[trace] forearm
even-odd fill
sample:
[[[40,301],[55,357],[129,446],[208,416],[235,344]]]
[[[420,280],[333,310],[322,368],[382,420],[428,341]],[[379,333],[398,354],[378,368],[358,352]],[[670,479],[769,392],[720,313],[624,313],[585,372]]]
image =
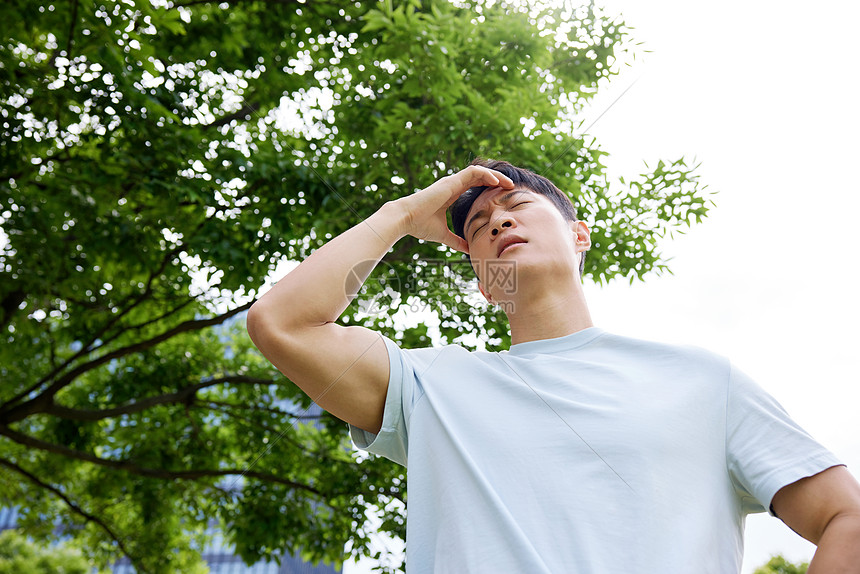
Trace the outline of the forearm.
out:
[[[819,540],[818,547],[808,570],[808,574],[851,573],[860,573],[860,514],[846,514],[835,517],[830,522]]]
[[[255,304],[257,319],[277,328],[286,329],[316,326],[335,321],[349,304],[360,286],[379,261],[403,235],[403,212],[395,202],[389,202],[364,221],[336,237],[317,250],[283,278]]]

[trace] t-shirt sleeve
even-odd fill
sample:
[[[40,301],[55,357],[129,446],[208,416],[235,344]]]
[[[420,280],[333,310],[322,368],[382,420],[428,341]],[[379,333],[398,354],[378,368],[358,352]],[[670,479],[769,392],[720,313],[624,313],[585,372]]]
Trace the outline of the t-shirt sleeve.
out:
[[[728,386],[726,429],[726,452],[728,468],[742,501],[745,511],[750,513],[770,510],[772,498],[779,489],[806,477],[814,475],[831,467],[842,464],[832,453],[816,441],[793,420],[776,400],[745,374],[733,366]]]
[[[383,456],[404,466],[407,464],[408,448],[408,424],[412,408],[420,393],[420,387],[406,352],[389,338],[382,336],[387,348],[390,367],[390,373],[382,424],[379,433],[375,434],[350,425],[350,434],[355,445],[360,449]]]

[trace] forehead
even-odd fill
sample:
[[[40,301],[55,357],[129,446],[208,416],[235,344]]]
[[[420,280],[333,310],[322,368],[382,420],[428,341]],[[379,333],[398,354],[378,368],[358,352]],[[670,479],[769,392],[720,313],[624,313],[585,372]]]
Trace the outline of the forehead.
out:
[[[486,190],[481,193],[471,206],[466,218],[466,226],[471,218],[483,210],[485,210],[491,201],[497,201],[506,196],[513,193],[513,195],[505,200],[508,201],[523,198],[540,198],[546,201],[550,201],[540,194],[521,186],[516,186],[513,190],[501,188],[491,188]]]

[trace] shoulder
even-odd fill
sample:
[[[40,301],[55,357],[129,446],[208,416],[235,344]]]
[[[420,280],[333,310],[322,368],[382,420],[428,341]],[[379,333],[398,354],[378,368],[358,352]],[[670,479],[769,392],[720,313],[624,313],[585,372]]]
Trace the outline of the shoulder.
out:
[[[610,333],[606,333],[594,342],[594,348],[603,348],[608,352],[616,353],[620,355],[656,364],[664,363],[685,366],[695,366],[701,369],[709,368],[714,369],[728,376],[730,372],[731,366],[729,359],[719,354],[699,346],[688,344],[677,344],[630,337]]]
[[[387,346],[391,355],[399,355],[401,359],[415,366],[423,366],[427,367],[433,364],[459,362],[473,362],[478,361],[485,362],[490,361],[495,353],[479,350],[472,351],[458,344],[439,345],[427,347],[405,348],[399,343],[385,336]]]

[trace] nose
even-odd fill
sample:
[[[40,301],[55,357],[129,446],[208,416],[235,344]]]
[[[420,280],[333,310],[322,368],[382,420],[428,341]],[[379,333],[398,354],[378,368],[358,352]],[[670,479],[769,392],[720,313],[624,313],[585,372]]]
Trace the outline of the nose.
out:
[[[494,237],[498,235],[502,228],[511,227],[513,224],[513,220],[507,211],[501,214],[494,223],[492,228],[491,233]]]

